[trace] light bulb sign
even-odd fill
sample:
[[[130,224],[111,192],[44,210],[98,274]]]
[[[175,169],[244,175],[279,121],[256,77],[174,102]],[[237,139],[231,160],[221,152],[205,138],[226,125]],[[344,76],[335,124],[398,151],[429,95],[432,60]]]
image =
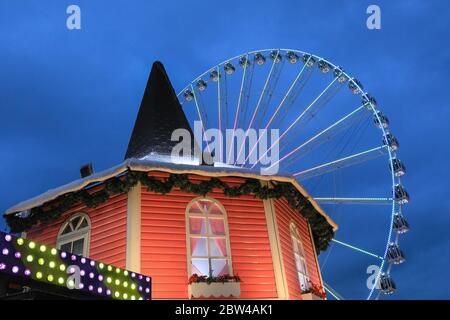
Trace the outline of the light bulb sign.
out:
[[[0,232],[0,273],[46,283],[67,288],[71,290],[78,290],[105,298],[125,300],[151,300],[151,281],[150,277],[77,255],[73,254],[26,239]]]

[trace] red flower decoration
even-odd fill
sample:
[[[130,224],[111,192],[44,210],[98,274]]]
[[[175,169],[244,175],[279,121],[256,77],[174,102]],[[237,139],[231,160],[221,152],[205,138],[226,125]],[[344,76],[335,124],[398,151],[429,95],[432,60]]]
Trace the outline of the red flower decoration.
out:
[[[205,275],[200,276],[196,274],[194,274],[189,278],[188,282],[189,284],[196,283],[205,282],[209,284],[210,283],[215,283],[222,282],[220,283],[231,282],[239,282],[241,281],[239,276],[232,276],[227,274],[215,277],[216,276],[203,276]]]

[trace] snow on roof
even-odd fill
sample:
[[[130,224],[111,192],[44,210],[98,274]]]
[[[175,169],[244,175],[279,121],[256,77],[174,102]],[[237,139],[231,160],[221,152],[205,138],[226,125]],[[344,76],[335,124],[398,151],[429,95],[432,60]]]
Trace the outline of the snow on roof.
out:
[[[100,183],[108,179],[115,177],[128,171],[139,171],[144,172],[157,171],[180,174],[196,174],[204,176],[217,177],[221,177],[232,176],[246,178],[254,178],[263,181],[271,181],[291,183],[312,203],[316,210],[322,214],[333,227],[336,231],[337,225],[325,213],[311,196],[298,183],[291,175],[261,175],[258,170],[251,170],[244,168],[233,166],[221,166],[217,165],[213,166],[170,162],[162,156],[158,156],[161,158],[152,157],[151,159],[145,158],[141,159],[131,158],[126,160],[120,164],[106,170],[102,171],[50,190],[42,194],[14,205],[5,211],[6,216],[7,215],[28,210],[42,205],[57,198],[62,195],[80,190],[88,186],[96,183]]]

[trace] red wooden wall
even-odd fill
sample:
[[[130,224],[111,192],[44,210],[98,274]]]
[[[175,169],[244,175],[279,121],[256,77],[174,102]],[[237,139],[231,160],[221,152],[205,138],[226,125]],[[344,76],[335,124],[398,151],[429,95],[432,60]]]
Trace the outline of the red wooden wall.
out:
[[[152,275],[153,287],[153,297],[163,299],[188,298],[187,287],[188,276],[187,271],[187,260],[185,211],[189,202],[198,196],[175,190],[166,195],[149,192],[143,187],[142,196],[141,273]],[[262,200],[249,196],[245,196],[237,198],[227,198],[218,190],[214,190],[209,196],[221,202],[227,213],[230,236],[230,243],[233,272],[242,278],[241,287],[241,298],[276,298],[277,296],[263,204]],[[227,178],[223,180],[229,184],[242,183],[242,179],[234,178]],[[190,176],[191,181],[198,182],[207,178],[196,176]],[[152,175],[163,176],[168,175],[159,173]]]
[[[153,276],[153,299],[188,299],[188,285],[185,211],[189,202],[198,196],[175,189],[169,194],[165,195],[149,192],[143,186],[141,197],[141,273]],[[227,213],[230,236],[231,257],[234,274],[241,276],[241,299],[277,298],[277,294],[263,201],[252,196],[226,198],[220,190],[214,190],[208,196],[220,201]],[[111,198],[105,203],[93,209],[80,205],[71,209],[55,221],[47,224],[34,226],[27,234],[27,238],[53,246],[56,245],[57,234],[64,221],[74,213],[81,212],[88,214],[92,223],[90,249],[90,257],[103,262],[125,268],[126,264],[126,231],[127,195],[123,194]],[[281,199],[274,202],[281,244],[282,257],[285,268],[290,299],[301,299],[292,249],[289,225],[291,221],[295,221],[301,233],[311,279],[315,283],[320,284],[319,272],[307,223],[297,212],[290,208],[285,199]],[[224,178],[223,180],[231,185],[243,183],[242,178]],[[191,181],[198,182],[211,178],[191,175]],[[168,177],[168,173],[154,172],[151,176]]]
[[[83,204],[73,208],[61,215],[58,219],[47,224],[41,224],[34,227],[27,232],[27,238],[52,246],[56,246],[56,241],[58,233],[63,223],[73,214],[80,212],[87,214],[90,218],[91,222],[91,234],[89,256],[93,259],[97,260],[123,268],[125,267],[126,249],[126,223],[127,201],[127,193],[110,198],[110,200],[94,209],[87,208]]]
[[[286,275],[287,284],[289,293],[289,299],[301,299],[301,294],[297,274],[290,231],[290,223],[294,221],[301,235],[303,245],[307,262],[307,265],[311,281],[316,284],[321,284],[320,279],[318,266],[316,262],[312,240],[311,238],[307,221],[296,211],[290,207],[286,200],[282,198],[283,199],[274,200],[275,209],[281,245],[281,249]]]

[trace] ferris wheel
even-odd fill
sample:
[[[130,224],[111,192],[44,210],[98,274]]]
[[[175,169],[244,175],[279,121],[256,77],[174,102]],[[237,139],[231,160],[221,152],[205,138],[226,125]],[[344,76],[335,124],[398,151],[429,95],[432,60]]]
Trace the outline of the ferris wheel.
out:
[[[277,150],[278,156],[274,163],[280,167],[279,172],[288,173],[298,180],[339,226],[338,230],[328,249],[320,255],[319,260],[326,290],[334,299],[357,298],[377,299],[395,292],[396,286],[393,279],[394,266],[405,262],[405,257],[399,245],[399,236],[409,230],[409,226],[403,214],[403,207],[410,199],[400,180],[407,170],[398,157],[399,143],[392,133],[388,118],[380,111],[376,100],[365,91],[361,83],[338,66],[326,59],[310,53],[289,49],[265,49],[240,54],[208,69],[190,82],[177,96],[189,121],[200,123],[203,134],[210,128],[217,128],[221,133],[228,129],[233,133],[242,128],[246,135],[252,128],[265,130],[278,129],[278,136],[273,139],[264,154],[258,154],[258,147],[250,144],[237,150],[236,157],[245,160],[240,162],[229,158],[229,151],[221,144],[220,149],[228,165],[257,169],[262,166],[261,159],[269,153]]]

